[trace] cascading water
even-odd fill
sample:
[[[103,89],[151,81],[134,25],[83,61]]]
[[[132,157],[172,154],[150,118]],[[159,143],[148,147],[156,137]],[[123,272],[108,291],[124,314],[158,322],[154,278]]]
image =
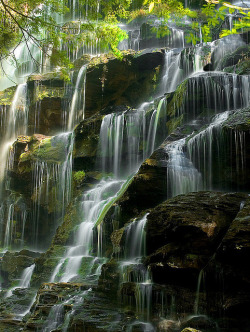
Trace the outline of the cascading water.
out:
[[[95,261],[93,242],[94,233],[93,233],[95,224],[102,211],[105,207],[112,199],[124,183],[122,180],[103,180],[94,188],[84,194],[80,203],[79,208],[82,221],[83,220],[77,228],[73,245],[67,249],[64,257],[60,261],[53,272],[50,282],[58,281],[63,282],[68,282],[74,278],[77,278],[83,258],[88,259],[89,267],[90,267],[88,272],[90,273]]]
[[[128,176],[137,170],[142,161],[152,153],[161,140],[164,135],[165,129],[163,125],[165,117],[166,100],[163,97],[158,103],[157,107],[155,109],[153,103],[146,103],[142,104],[138,111],[130,110],[124,112],[120,114],[113,113],[106,116],[103,120],[100,132],[99,155],[102,170],[106,172],[113,172],[115,177]],[[124,163],[124,155],[127,161],[128,162]]]
[[[30,286],[30,282],[32,277],[33,272],[35,268],[35,264],[34,264],[24,269],[24,270],[21,276],[18,286],[12,288],[7,292],[6,297],[8,297],[12,296],[14,290],[18,288],[28,288]]]
[[[78,74],[74,92],[73,97],[71,103],[68,121],[68,129],[69,131],[73,129],[76,124],[79,123],[81,118],[84,119],[85,99],[86,74],[87,70],[87,65],[83,65],[79,71]]]
[[[27,84],[21,84],[17,86],[10,108],[8,112],[8,116],[5,136],[3,137],[1,147],[2,155],[0,167],[0,180],[2,183],[3,179],[9,152],[11,146],[15,140],[19,135],[25,135],[27,131],[28,117],[28,108],[26,104],[26,98]]]
[[[202,177],[198,170],[194,167],[192,163],[185,154],[183,150],[186,140],[185,138],[181,139],[181,140],[168,144],[166,148],[166,152],[168,155],[167,178],[168,190],[168,197],[172,197],[181,194],[202,190]]]
[[[187,114],[187,118],[191,120],[195,118],[200,110],[204,110],[208,115],[211,111],[215,114],[223,111],[236,109],[246,107],[249,105],[249,92],[250,80],[249,76],[239,76],[232,74],[227,74],[219,72],[213,72],[209,73],[197,73],[193,75],[188,79],[186,88],[181,102],[177,108],[176,112],[178,116],[184,114],[186,109],[193,110]],[[197,96],[202,96],[202,98],[197,98]]]
[[[18,220],[21,224],[19,230],[21,229],[21,240],[23,243],[23,236],[27,213],[25,206],[23,205],[21,209],[21,214],[16,213],[15,208],[19,206],[21,197],[17,195],[13,194],[8,198],[5,194],[5,190],[8,190],[8,182],[5,175],[6,175],[7,170],[11,169],[13,162],[13,158],[14,152],[12,148],[12,144],[18,136],[22,134],[25,135],[27,131],[28,121],[28,111],[26,94],[27,92],[27,84],[20,84],[16,89],[12,101],[12,103],[8,111],[8,115],[6,118],[6,128],[5,133],[2,139],[0,147],[2,152],[2,156],[0,166],[0,191],[1,205],[2,217],[7,220],[5,230],[3,228],[2,231],[5,234],[4,239],[4,248],[7,248],[11,245],[13,232],[16,226],[14,221]],[[4,224],[3,219],[1,224]]]
[[[124,252],[125,260],[120,261],[120,270],[122,282],[126,285],[126,283],[132,282],[136,283],[135,290],[136,309],[139,316],[143,319],[149,320],[152,292],[152,284],[150,274],[149,272],[142,263],[142,259],[146,254],[146,236],[145,227],[147,220],[147,213],[144,217],[129,224],[125,230],[125,254]]]
[[[218,157],[214,155],[214,152],[212,148],[215,140],[216,140],[216,145],[219,146],[220,140],[220,135],[222,135],[221,130],[221,126],[225,120],[229,117],[229,110],[220,114],[216,115],[213,119],[211,124],[204,130],[195,135],[189,139],[187,144],[188,154],[189,158],[194,161],[198,169],[203,171],[202,172],[205,176],[203,180],[203,188],[209,189],[213,189],[212,186],[212,180],[213,176],[212,172],[213,158]],[[222,151],[218,151],[219,155]]]
[[[97,221],[125,184],[125,178],[135,172],[143,161],[157,148],[167,134],[165,126],[167,103],[165,97],[153,102],[144,103],[136,110],[129,110],[122,113],[106,115],[103,120],[100,133],[99,156],[100,166],[102,173],[111,173],[112,178],[105,178],[92,188],[83,194],[78,204],[78,220],[74,221],[76,225],[71,244],[67,246],[64,256],[60,257],[51,277],[50,282],[72,282],[78,280],[95,284],[101,271],[101,266],[105,260],[103,256],[103,225]],[[190,104],[189,110],[193,110],[194,115],[202,106],[206,111],[212,109],[214,114],[218,111],[230,110],[249,105],[249,78],[219,73],[209,74],[201,73],[204,63],[201,52],[203,44],[196,48],[192,62],[187,60],[188,49],[166,51],[166,63],[161,94],[173,92],[184,79],[195,73],[187,83],[187,89],[184,95],[185,102]],[[211,187],[211,172],[198,167],[200,160],[196,157],[202,149],[204,154],[208,155],[208,164],[212,164],[212,137],[227,117],[228,111],[214,117],[210,126],[203,131],[167,145],[169,197]],[[60,203],[56,209],[56,219],[63,219],[65,209],[71,199],[72,158],[74,137],[72,133],[64,133],[51,138],[52,145],[60,142],[66,147],[64,159],[57,163],[49,163],[41,159],[33,162],[34,204],[33,213],[35,238],[36,243],[39,236],[39,220],[42,214],[40,207]],[[147,220],[146,216],[129,224],[125,230],[125,257],[120,261],[121,283],[136,283],[135,296],[137,313],[141,320],[149,321],[151,313],[152,289],[151,275],[142,262],[142,257],[146,255],[145,246],[145,226]],[[54,305],[43,327],[43,331],[60,328],[66,332],[71,316],[79,307],[85,292],[78,297]],[[77,123],[84,118],[85,88],[87,66],[84,65],[79,71],[68,115],[67,129],[72,130]],[[22,224],[21,247],[23,247],[25,227],[28,213],[24,205],[20,210],[20,197],[11,199],[7,211],[7,223],[5,231],[4,247],[8,248],[12,243],[12,235],[17,224]],[[25,115],[23,123],[27,126],[27,109],[24,102],[19,108],[20,97],[25,95],[26,85],[20,85],[17,89],[10,112],[9,126],[17,129],[7,129],[5,140],[13,142],[19,134],[26,134],[25,126],[18,130],[16,110],[23,107]],[[92,54],[100,50],[99,39],[72,50],[66,44],[61,46],[66,49],[70,59],[74,60],[87,51]],[[169,44],[184,48],[184,32],[172,27],[169,39]],[[18,288],[28,288],[35,265],[24,270]],[[133,49],[139,50],[142,36],[140,30],[133,29],[129,43]],[[72,19],[79,19],[84,16],[79,9],[79,1],[72,0]],[[235,138],[239,150],[243,150],[244,137],[240,135]],[[146,331],[154,331],[154,327],[149,323],[139,321]],[[194,98],[195,93],[206,96],[204,104]],[[80,32],[80,19],[74,26],[75,34]],[[17,205],[22,214],[19,221],[16,216]],[[208,179],[202,181],[202,174],[210,172]],[[65,315],[66,305],[71,305],[73,309]],[[239,168],[244,166],[244,157],[240,157]],[[181,115],[184,107],[177,108],[177,115]],[[89,8],[86,1],[85,17],[87,17]],[[28,62],[24,73],[31,71]],[[7,168],[11,169],[12,162],[10,157]],[[5,161],[1,177],[4,177]],[[52,190],[54,200],[49,194]],[[1,121],[7,115],[3,113]],[[133,328],[133,323],[128,329]],[[0,211],[2,216],[2,206]],[[76,305],[72,305],[75,300]]]

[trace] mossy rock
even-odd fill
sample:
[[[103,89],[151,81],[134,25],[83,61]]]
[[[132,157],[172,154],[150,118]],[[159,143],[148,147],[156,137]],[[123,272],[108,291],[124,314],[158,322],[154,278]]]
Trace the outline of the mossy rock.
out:
[[[0,91],[0,105],[6,106],[10,106],[12,102],[16,89],[16,86],[12,86],[14,87],[7,88],[6,90],[2,91]]]
[[[231,71],[237,74],[247,74],[249,71],[250,51],[250,46],[245,45],[238,48],[238,49],[231,53],[227,54],[226,55],[222,60],[220,64],[220,69],[224,71],[229,72],[233,67],[234,71]]]
[[[65,81],[65,77],[62,72],[58,71],[54,71],[56,72],[51,72],[43,74],[38,74],[30,75],[27,81],[28,86],[29,88],[34,86],[35,84],[40,85],[38,84],[43,85],[51,87],[64,87]]]
[[[84,182],[85,178],[86,175],[84,171],[77,171],[79,172],[74,172],[73,175],[73,179],[77,186],[81,185]]]
[[[242,60],[237,63],[236,65],[224,68],[223,71],[229,73],[234,73],[240,75],[250,75],[250,58],[248,58],[243,60]]]
[[[224,129],[228,128],[235,131],[242,132],[250,130],[250,109],[248,106],[248,108],[237,110],[236,112],[232,112],[229,116],[227,120],[223,123],[223,127]]]
[[[187,91],[188,85],[188,80],[186,80],[180,84],[172,95],[173,96],[167,106],[167,116],[171,118],[172,117],[176,117],[176,113],[181,107],[184,103]]]

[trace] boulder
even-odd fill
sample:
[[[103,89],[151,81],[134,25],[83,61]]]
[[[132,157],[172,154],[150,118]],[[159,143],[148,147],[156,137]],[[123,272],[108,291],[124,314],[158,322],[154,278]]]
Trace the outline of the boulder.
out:
[[[200,192],[184,195],[180,195],[165,202],[153,209],[148,216],[146,229],[147,233],[147,252],[149,256],[146,263],[151,266],[151,270],[155,281],[167,283],[178,283],[191,286],[196,288],[196,281],[200,270],[203,269],[218,247],[239,210],[242,200],[246,199],[247,195],[242,193],[233,194],[210,192]]]
[[[10,284],[16,280],[20,279],[21,276],[24,269],[34,264],[34,260],[41,255],[40,254],[40,253],[27,250],[22,250],[19,252],[11,252],[7,251],[1,258],[0,265],[1,263],[1,273],[2,281],[5,285],[6,286],[10,286]]]
[[[160,50],[150,50],[136,53],[132,51],[132,54],[126,54],[122,60],[116,59],[113,56],[109,57],[101,55],[98,59],[94,58],[90,63],[86,78],[86,93],[85,116],[89,117],[108,106],[126,105],[132,107],[138,107],[145,99],[154,94],[157,88],[157,84],[161,77],[161,73],[164,63],[164,53]]]

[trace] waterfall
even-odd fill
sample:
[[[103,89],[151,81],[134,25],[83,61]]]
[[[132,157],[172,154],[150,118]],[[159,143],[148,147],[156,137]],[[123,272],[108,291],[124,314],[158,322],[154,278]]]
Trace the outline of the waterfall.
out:
[[[127,259],[131,259],[133,260],[137,258],[140,258],[146,254],[145,239],[146,234],[144,229],[147,221],[147,213],[141,220],[133,222],[127,227],[126,232],[125,249],[126,247],[126,257]]]
[[[3,246],[4,250],[8,250],[14,245],[15,248],[22,248],[24,245],[24,241],[25,227],[27,219],[28,213],[28,209],[22,197],[12,192],[1,204],[0,213],[1,235],[3,242]],[[2,226],[5,225],[5,228]]]
[[[116,220],[111,225],[102,223],[103,217],[128,186],[130,177],[136,172],[145,159],[151,155],[167,136],[166,123],[172,115],[177,117],[182,115],[186,124],[198,115],[203,118],[210,118],[212,122],[207,128],[167,144],[165,150],[167,157],[167,197],[208,189],[214,189],[212,164],[219,154],[220,150],[221,129],[231,112],[249,105],[249,77],[219,72],[207,73],[202,70],[205,63],[211,60],[204,59],[204,44],[185,49],[184,31],[170,26],[170,35],[165,38],[165,43],[178,48],[165,52],[165,61],[164,74],[157,98],[144,103],[136,109],[127,108],[122,112],[112,113],[103,117],[100,131],[96,169],[86,169],[86,180],[83,187],[77,188],[77,197],[73,202],[77,215],[64,220],[66,208],[71,201],[74,136],[72,132],[77,124],[84,119],[87,65],[83,65],[78,72],[72,73],[72,82],[76,82],[71,92],[72,99],[68,109],[64,111],[65,130],[69,131],[49,138],[45,138],[38,144],[41,153],[43,141],[51,144],[62,157],[42,155],[33,157],[31,164],[33,185],[31,196],[32,203],[26,206],[24,198],[16,193],[11,193],[0,206],[0,225],[5,250],[14,248],[18,239],[21,248],[26,246],[27,231],[31,233],[35,248],[40,248],[39,237],[44,221],[48,224],[54,234],[59,224],[64,222],[72,228],[64,248],[64,252],[57,256],[56,266],[51,270],[50,283],[81,283],[79,287],[92,286],[95,291],[99,292],[98,277],[106,272],[102,266],[108,259],[104,255],[118,261],[121,289],[129,287],[135,304],[131,322],[129,310],[122,312],[121,317],[128,312],[127,331],[136,330],[136,324],[141,324],[140,328],[146,331],[155,331],[155,318],[152,305],[157,288],[153,283],[146,251],[146,226],[148,214],[142,215],[124,226],[117,216],[119,212],[124,213],[122,204],[115,207]],[[21,84],[17,87],[10,109],[2,109],[0,119],[1,129],[6,122],[6,132],[2,133],[3,139],[0,172],[0,180],[9,191],[8,181],[3,181],[6,172],[15,169],[14,149],[9,149],[18,135],[26,135],[28,122],[27,85]],[[46,303],[46,313],[39,308],[44,316],[48,314],[41,331],[59,330],[66,332],[73,321],[71,317],[80,313],[85,297],[90,290],[70,293],[63,298],[60,294],[55,305],[51,306]],[[81,33],[82,25],[94,13],[90,2],[85,0],[83,9],[79,0],[70,0],[70,13],[57,16],[56,20],[65,23],[65,28],[77,36]],[[85,53],[94,54],[103,52],[102,40],[90,32],[87,39],[74,48],[72,41],[61,41],[61,50],[65,51],[71,61],[78,59]],[[33,44],[32,51],[40,64],[39,68],[35,68],[26,49],[22,43],[17,49],[16,60],[22,63],[19,70],[20,82],[33,71],[47,71],[51,64]],[[121,49],[131,48],[139,52],[144,42],[141,27],[124,27],[129,34],[129,40],[120,44]],[[244,134],[236,131],[234,139],[237,158],[236,165],[237,171],[245,167],[246,160],[244,152],[247,141]],[[114,230],[123,231],[122,236],[121,257],[110,256],[110,243],[106,244],[105,238],[112,232],[112,226]],[[208,50],[214,52],[216,68],[220,71],[221,59],[230,48],[230,42],[210,44]],[[23,271],[17,287],[10,289],[5,296],[10,297],[16,288],[28,288],[35,268],[34,263]],[[58,253],[56,246],[61,247],[55,240],[49,252],[43,256],[50,259],[49,264],[54,264],[55,257],[48,256],[52,253]],[[201,270],[196,295],[195,310],[198,314],[200,287],[203,275]],[[38,128],[41,102],[37,102],[35,116],[35,128]],[[95,21],[91,22],[95,30],[101,13],[98,1]],[[232,49],[245,44],[236,38],[233,43]],[[6,62],[11,77],[15,76],[12,66]],[[173,102],[173,113],[165,114]],[[172,315],[174,311],[175,295],[172,295]],[[34,302],[33,298],[28,310],[19,316],[26,315]],[[95,182],[100,173],[102,177],[99,183]],[[215,155],[213,147],[217,144],[218,148]],[[202,32],[200,28],[200,39],[202,43]],[[32,225],[27,225],[27,221],[32,221]],[[181,83],[188,78],[178,90]],[[85,193],[79,194],[82,189]]]
[[[194,119],[197,115],[197,111],[203,110],[206,112],[213,110],[214,114],[228,110],[234,110],[248,106],[250,99],[249,89],[250,85],[250,76],[239,76],[232,74],[226,74],[218,72],[205,73],[201,72],[202,73],[197,73],[190,77],[187,83],[187,87],[184,93],[183,101],[176,111],[179,117],[187,109],[192,111],[187,114],[187,118]],[[202,96],[202,98],[197,98],[197,96]]]
[[[72,156],[74,141],[74,136],[71,132],[60,134],[51,138],[51,146],[57,146],[61,151],[62,160],[58,163],[42,161],[38,159],[33,164],[33,208],[32,213],[34,221],[33,225],[34,243],[36,247],[38,245],[39,225],[41,209],[41,206],[46,206],[55,212],[55,219],[54,230],[58,225],[58,219],[63,219],[65,210],[71,199],[72,162]]]
[[[14,290],[18,288],[29,288],[31,279],[33,274],[33,272],[35,268],[35,264],[34,264],[24,269],[24,270],[21,276],[18,286],[12,288],[7,292],[6,297],[6,298],[12,296]]]
[[[122,283],[133,282],[135,283],[135,293],[136,309],[137,313],[140,317],[144,319],[149,320],[151,308],[152,292],[152,287],[153,285],[151,281],[150,271],[141,263],[142,257],[146,255],[146,236],[145,227],[147,220],[148,213],[139,220],[136,220],[127,226],[126,230],[125,243],[125,260],[120,261],[120,272],[122,279]]]
[[[216,70],[220,70],[221,68],[221,61],[223,60],[224,56],[233,52],[240,47],[245,45],[245,43],[240,36],[236,34],[237,35],[234,35],[228,36],[213,42],[211,44],[213,50],[213,54],[212,54],[215,61],[215,66]]]
[[[61,324],[63,323],[64,319],[64,303],[60,304],[58,304],[54,305],[50,311],[48,318],[43,327],[42,331],[45,332],[49,332],[55,329]]]
[[[158,103],[157,108],[153,109],[153,103],[144,103],[137,111],[133,110],[129,110],[119,114],[113,113],[105,116],[102,122],[100,133],[100,138],[98,151],[101,164],[101,169],[106,172],[113,172],[116,178],[127,176],[135,172],[144,159],[150,155],[160,143],[165,131],[165,127],[164,123],[166,104],[165,98],[162,98]],[[123,161],[125,157],[126,162]]]
[[[4,248],[8,248],[12,243],[12,236],[18,226],[18,230],[21,234],[21,241],[23,242],[24,229],[27,216],[27,212],[25,207],[19,205],[21,197],[13,193],[10,197],[6,197],[4,190],[8,190],[9,182],[5,175],[6,175],[6,171],[12,169],[15,151],[11,146],[19,135],[26,135],[27,131],[28,122],[27,91],[27,84],[19,84],[16,89],[6,119],[6,129],[2,139],[0,147],[2,153],[0,167],[0,191],[2,218],[3,216],[2,224],[5,224],[4,219],[6,219],[6,224],[4,232]],[[20,213],[16,212],[19,208]]]
[[[28,108],[26,104],[26,96],[27,88],[26,84],[21,84],[17,86],[8,114],[6,129],[6,131],[2,141],[1,147],[2,155],[0,167],[0,180],[2,183],[5,172],[6,165],[10,148],[13,143],[18,136],[22,134],[22,135],[26,135],[27,130],[28,114]]]
[[[216,115],[213,119],[211,124],[205,129],[192,137],[188,141],[187,146],[189,158],[195,163],[204,176],[203,179],[203,185],[204,189],[208,189],[212,190],[213,169],[212,168],[214,158],[217,158],[213,150],[214,141],[219,149],[219,145],[220,146],[221,126],[226,120],[230,113],[227,111],[220,114]],[[218,155],[220,155],[222,151],[218,150]]]
[[[87,65],[83,65],[79,71],[78,74],[74,92],[70,107],[69,117],[68,122],[68,129],[69,131],[73,129],[76,124],[80,122],[80,118],[84,119],[85,101],[85,91],[86,79]]]
[[[168,191],[168,197],[172,197],[181,194],[202,190],[202,176],[187,157],[183,150],[186,140],[187,139],[181,139],[166,146],[166,151],[168,155],[167,177]]]
[[[94,248],[93,235],[95,223],[105,207],[109,203],[119,190],[125,181],[113,180],[109,180],[103,180],[95,187],[84,194],[80,203],[79,212],[83,221],[79,225],[76,232],[73,245],[68,248],[64,257],[60,260],[53,273],[51,278],[51,282],[57,281],[60,274],[59,281],[67,282],[77,277],[83,258],[88,256],[90,259],[90,271],[95,261],[94,252]]]
[[[181,50],[177,49],[173,49],[165,52],[165,62],[163,79],[161,84],[162,86],[161,90],[161,94],[168,93],[175,91],[178,85],[193,74],[200,72],[203,72],[203,67],[205,63],[203,59],[202,61],[203,43],[195,46],[193,49],[189,48]]]

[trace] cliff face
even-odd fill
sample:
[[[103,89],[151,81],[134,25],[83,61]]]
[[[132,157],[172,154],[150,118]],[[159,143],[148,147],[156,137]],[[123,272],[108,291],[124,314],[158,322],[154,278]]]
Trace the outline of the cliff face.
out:
[[[249,47],[241,40],[237,48],[225,54],[218,51],[222,44],[217,40],[214,46],[189,47],[183,50],[160,49],[136,52],[124,52],[123,61],[107,55],[92,58],[84,56],[76,61],[71,84],[65,82],[59,73],[30,76],[26,86],[26,104],[17,105],[17,113],[26,110],[26,132],[17,135],[9,153],[1,195],[2,200],[0,226],[1,243],[4,250],[0,260],[1,280],[0,330],[13,331],[21,328],[25,331],[157,331],[247,331],[249,324],[248,309],[250,299],[249,268],[246,262],[249,255],[249,198],[250,172],[249,129],[250,125],[248,59]],[[1,140],[5,140],[11,123],[9,117],[15,89],[9,89],[1,93]],[[198,55],[200,71],[196,72]]]

